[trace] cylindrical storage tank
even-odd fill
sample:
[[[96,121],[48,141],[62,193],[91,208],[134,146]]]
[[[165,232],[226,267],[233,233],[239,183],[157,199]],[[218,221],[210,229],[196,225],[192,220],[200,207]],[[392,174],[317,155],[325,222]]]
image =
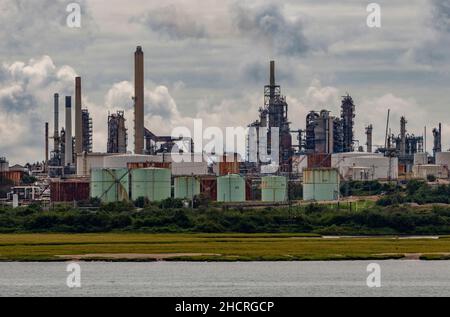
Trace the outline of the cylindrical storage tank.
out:
[[[262,202],[284,202],[288,200],[287,193],[287,178],[280,176],[268,176],[262,178],[261,186],[262,194]]]
[[[304,170],[303,198],[306,201],[334,201],[339,199],[340,195],[340,182],[339,171],[336,169],[332,169],[323,168],[319,169],[308,169]]]
[[[440,165],[448,167],[450,167],[450,152],[437,152],[436,155],[436,165]]]
[[[104,203],[111,203],[129,200],[129,171],[126,169],[93,169],[91,173],[91,198],[98,198]]]
[[[230,175],[219,177],[217,183],[217,202],[244,202],[245,200],[246,187],[244,178],[239,175],[234,174],[230,174]]]
[[[194,177],[177,177],[174,181],[175,189],[174,194],[174,198],[177,199],[192,199],[196,196],[200,194],[200,182],[198,178]]]
[[[151,201],[161,201],[171,197],[171,172],[169,169],[151,168],[147,168],[143,169],[135,169],[131,171],[131,192],[132,200],[136,200],[142,197],[147,199]]]

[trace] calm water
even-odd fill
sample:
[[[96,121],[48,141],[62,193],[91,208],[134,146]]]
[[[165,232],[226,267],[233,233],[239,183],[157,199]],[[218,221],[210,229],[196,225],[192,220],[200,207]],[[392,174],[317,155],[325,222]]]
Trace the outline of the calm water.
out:
[[[369,289],[366,284],[368,261],[356,261],[354,262],[296,262],[218,263],[81,263],[81,289],[71,290],[66,285],[67,274],[66,269],[67,263],[0,263],[0,296],[177,296],[201,296],[254,297],[266,296],[270,297],[291,296],[450,296],[450,261],[429,262],[413,261],[380,261],[382,272],[382,287],[378,289]]]

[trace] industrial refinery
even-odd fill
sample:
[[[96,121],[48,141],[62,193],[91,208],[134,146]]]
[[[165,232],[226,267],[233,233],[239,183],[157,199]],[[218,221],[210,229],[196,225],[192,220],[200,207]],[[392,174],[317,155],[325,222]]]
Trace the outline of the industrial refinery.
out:
[[[104,203],[135,201],[142,198],[152,201],[160,201],[170,198],[182,199],[188,203],[200,195],[214,201],[231,204],[287,204],[297,200],[310,201],[339,201],[341,182],[360,181],[399,182],[403,180],[420,179],[446,183],[449,178],[450,153],[442,150],[442,124],[433,129],[433,153],[426,153],[426,131],[409,131],[407,114],[402,114],[399,133],[392,131],[390,110],[386,115],[386,127],[367,125],[365,129],[366,142],[355,140],[355,123],[358,119],[358,106],[350,92],[341,98],[340,113],[333,113],[329,110],[311,111],[305,116],[303,127],[293,127],[289,118],[289,101],[282,93],[281,85],[276,81],[276,62],[271,60],[268,66],[268,83],[265,87],[261,106],[251,106],[259,116],[255,121],[244,125],[256,132],[256,146],[252,145],[247,134],[246,153],[194,153],[195,140],[161,135],[145,127],[145,81],[144,49],[139,45],[134,54],[134,118],[126,118],[124,110],[118,109],[113,113],[105,113],[104,122],[93,122],[89,110],[83,104],[82,77],[74,77],[74,96],[62,96],[56,91],[49,99],[48,111],[54,113],[53,122],[46,122],[44,128],[45,145],[43,163],[10,166],[6,157],[0,158],[0,176],[4,187],[8,187],[0,202],[16,206],[35,202],[48,203],[74,203],[98,199]],[[106,153],[94,152],[93,124],[107,124]],[[375,145],[373,141],[374,130],[384,136],[385,144]],[[181,153],[190,159],[179,162],[173,159],[172,153]],[[302,188],[302,197],[293,196],[292,186]],[[278,156],[267,161],[261,157],[276,152]],[[134,144],[128,144],[129,132],[134,134]],[[31,183],[23,184],[24,175],[32,179]],[[59,126],[63,115],[64,127]],[[127,123],[132,123],[133,128],[127,128]],[[274,151],[273,144],[280,147]]]

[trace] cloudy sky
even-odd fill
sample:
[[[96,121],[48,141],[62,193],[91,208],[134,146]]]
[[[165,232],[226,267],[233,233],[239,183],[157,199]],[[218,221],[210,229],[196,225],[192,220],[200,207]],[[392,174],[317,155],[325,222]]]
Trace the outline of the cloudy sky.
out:
[[[83,77],[83,103],[91,112],[94,122],[94,151],[105,151],[108,111],[125,110],[130,134],[129,151],[134,141],[132,136],[133,54],[137,45],[142,45],[145,53],[146,89],[146,111],[145,126],[157,134],[170,134],[174,127],[183,126],[191,127],[194,118],[202,118],[207,126],[245,126],[256,119],[263,100],[263,86],[268,82],[268,64],[271,59],[277,60],[277,80],[288,100],[292,128],[305,128],[305,116],[308,111],[327,109],[338,115],[341,95],[349,92],[357,104],[357,137],[365,144],[364,126],[372,122],[375,128],[375,144],[383,144],[387,108],[392,110],[392,128],[397,134],[400,116],[405,115],[409,121],[408,132],[421,135],[426,125],[429,131],[441,121],[444,127],[444,147],[450,148],[450,2],[446,0],[378,0],[382,10],[382,28],[368,28],[366,6],[372,1],[355,0],[337,1],[295,0],[276,1],[180,0],[158,1],[126,0],[79,0],[82,10],[81,28],[68,28],[66,22],[68,0],[0,0],[0,156],[6,156],[13,163],[43,160],[44,124],[48,120],[52,131],[52,97],[55,92],[65,95],[73,95],[75,74]],[[428,136],[428,151],[432,146],[431,132]]]

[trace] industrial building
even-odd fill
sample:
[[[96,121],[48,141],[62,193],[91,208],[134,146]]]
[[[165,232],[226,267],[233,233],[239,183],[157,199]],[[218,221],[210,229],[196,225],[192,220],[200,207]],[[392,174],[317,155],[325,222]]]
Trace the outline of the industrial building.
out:
[[[127,141],[128,137],[126,125],[126,120],[124,116],[124,111],[117,111],[117,113],[112,114],[108,115],[108,134],[107,149],[107,153],[120,153],[124,154],[127,153]]]
[[[291,184],[303,184],[303,200],[312,201],[340,200],[340,182],[345,181],[378,181],[389,182],[404,178],[428,179],[431,175],[438,179],[449,179],[450,153],[442,150],[442,124],[433,130],[433,152],[431,156],[426,152],[426,135],[413,134],[408,131],[406,116],[401,117],[399,134],[392,133],[389,110],[383,145],[374,145],[374,126],[370,124],[365,125],[366,144],[364,148],[355,137],[355,124],[357,108],[353,99],[348,93],[341,98],[339,114],[334,114],[325,108],[319,112],[311,111],[299,121],[305,124],[302,128],[293,128],[289,116],[289,105],[276,78],[275,61],[271,61],[269,67],[269,82],[264,88],[264,94],[260,106],[254,108],[257,120],[248,125],[247,146],[245,158],[233,152],[222,155],[195,153],[193,140],[160,135],[145,127],[144,117],[145,111],[145,69],[143,48],[139,45],[134,53],[134,120],[126,120],[123,110],[107,114],[107,128],[106,153],[95,152],[93,141],[93,122],[88,109],[83,106],[82,81],[81,77],[74,78],[74,96],[64,96],[64,111],[60,111],[60,96],[58,92],[51,97],[54,112],[53,132],[49,133],[50,123],[45,123],[45,151],[44,164],[31,169],[40,177],[41,190],[25,189],[21,191],[34,197],[50,191],[49,198],[52,202],[73,202],[98,198],[105,203],[145,198],[152,202],[172,197],[191,201],[198,194],[223,203],[243,203],[254,199],[267,204],[287,204],[291,200],[289,189]],[[0,179],[9,181],[18,188],[21,179],[28,170],[12,171],[6,158],[0,158]],[[134,137],[133,153],[128,152],[128,131],[133,131]],[[273,137],[278,137],[278,157],[273,157]],[[181,154],[182,160],[174,160],[171,154],[174,150]],[[64,127],[60,123],[60,112],[64,117]]]
[[[78,153],[81,153],[85,152],[88,153],[92,153],[93,149],[93,124],[88,110],[83,108],[82,113],[82,133],[81,133],[83,137],[82,140],[82,151]]]
[[[258,120],[248,126],[256,129],[256,136],[257,140],[249,140],[248,145],[247,158],[255,154],[257,162],[263,162],[268,161],[263,155],[270,155],[272,147],[271,141],[272,132],[274,128],[278,128],[279,148],[279,158],[277,158],[280,171],[288,173],[292,171],[292,163],[291,159],[294,152],[292,146],[292,137],[290,129],[290,123],[288,120],[288,104],[285,97],[281,93],[281,87],[276,84],[275,75],[275,61],[271,61],[270,66],[270,84],[264,87],[264,105],[259,109],[260,116]],[[257,145],[265,141],[261,139],[264,138],[267,145],[266,153],[260,153],[259,148]],[[273,163],[270,161],[265,164]],[[257,164],[257,168],[261,167]]]

